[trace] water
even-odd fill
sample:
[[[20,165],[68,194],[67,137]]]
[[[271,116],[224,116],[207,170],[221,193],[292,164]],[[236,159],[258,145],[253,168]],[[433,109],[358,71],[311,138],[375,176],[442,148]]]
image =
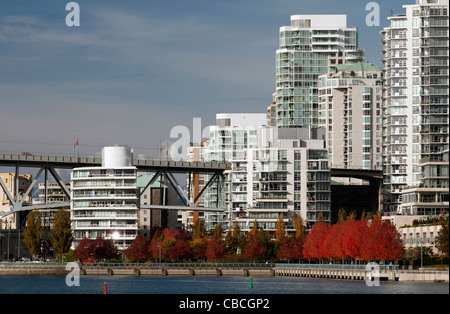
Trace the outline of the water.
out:
[[[449,283],[408,282],[380,282],[380,286],[368,287],[364,281],[355,281],[282,277],[252,277],[253,288],[250,288],[250,277],[138,277],[116,276],[80,276],[80,286],[66,286],[66,276],[26,276],[6,275],[0,277],[0,294],[103,294],[106,281],[108,294],[194,294],[198,295],[213,294],[235,295],[268,294],[409,294],[449,294]]]

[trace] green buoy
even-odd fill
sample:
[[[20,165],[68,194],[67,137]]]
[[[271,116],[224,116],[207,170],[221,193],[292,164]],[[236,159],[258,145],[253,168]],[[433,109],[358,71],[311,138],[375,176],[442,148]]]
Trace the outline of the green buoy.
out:
[[[252,276],[250,279],[250,283],[249,287],[252,288],[253,288],[252,280]]]

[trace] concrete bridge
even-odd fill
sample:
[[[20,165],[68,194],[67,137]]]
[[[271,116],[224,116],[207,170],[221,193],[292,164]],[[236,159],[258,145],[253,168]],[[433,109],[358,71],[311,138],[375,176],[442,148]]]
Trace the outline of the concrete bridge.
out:
[[[382,169],[364,169],[355,167],[351,168],[345,168],[341,166],[337,165],[333,165],[330,171],[331,177],[336,177],[353,178],[365,180],[369,182],[370,190],[370,199],[367,201],[370,206],[369,211],[376,212],[382,208],[381,204],[381,200],[383,177],[383,173]]]

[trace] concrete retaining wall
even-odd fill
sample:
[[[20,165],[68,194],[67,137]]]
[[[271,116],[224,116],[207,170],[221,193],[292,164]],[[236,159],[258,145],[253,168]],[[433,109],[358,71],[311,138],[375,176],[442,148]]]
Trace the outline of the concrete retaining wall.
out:
[[[28,275],[32,276],[55,275],[59,275],[66,276],[70,271],[66,270],[65,267],[50,267],[16,268],[18,267],[10,268],[2,268],[4,267],[0,268],[0,275]]]
[[[278,276],[283,277],[319,278],[328,279],[355,280],[366,280],[366,277],[371,275],[371,271],[363,270],[323,269],[312,269],[283,267],[265,268],[234,268],[230,267],[222,268],[217,267],[205,268],[185,267],[187,268],[162,268],[156,267],[152,268],[142,267],[103,267],[82,267],[80,270],[80,275],[120,276],[237,276],[266,277]],[[397,281],[415,281],[438,282],[449,282],[449,271],[427,270],[422,271],[418,270],[397,270],[393,271],[380,271],[379,275],[380,280]],[[6,267],[4,266],[0,267],[0,275],[55,275],[65,276],[70,273],[72,269],[66,270],[65,265],[36,265],[22,266],[21,265]]]
[[[449,272],[447,271],[429,271],[423,270],[425,271],[399,271],[398,274],[398,280],[401,281],[416,281],[437,282],[449,282]]]
[[[365,270],[348,270],[326,269],[312,269],[290,268],[274,268],[275,276],[313,278],[334,279],[351,280],[366,280],[367,277],[371,278],[373,272]],[[380,280],[391,281],[415,281],[438,282],[449,282],[449,271],[380,271],[379,276]]]

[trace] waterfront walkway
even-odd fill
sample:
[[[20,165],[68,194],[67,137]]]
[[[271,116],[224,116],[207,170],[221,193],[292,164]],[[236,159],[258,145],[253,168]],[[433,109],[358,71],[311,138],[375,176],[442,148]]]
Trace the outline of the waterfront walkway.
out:
[[[389,281],[416,281],[439,282],[449,282],[449,270],[400,270],[398,265],[379,265],[375,264],[363,265],[339,264],[317,264],[257,263],[140,263],[91,263],[78,266],[79,275],[134,276],[233,276],[266,277],[274,276],[279,277],[292,277],[346,280],[372,280],[376,278]],[[67,275],[75,269],[66,263],[46,263],[0,263],[0,275]]]

